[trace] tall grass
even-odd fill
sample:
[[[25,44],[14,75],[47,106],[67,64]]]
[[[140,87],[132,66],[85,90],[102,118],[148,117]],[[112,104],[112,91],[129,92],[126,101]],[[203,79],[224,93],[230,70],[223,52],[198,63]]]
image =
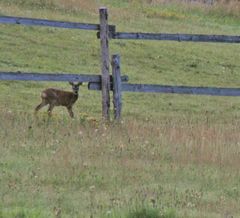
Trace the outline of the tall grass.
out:
[[[172,207],[179,217],[184,217],[192,211],[196,211],[196,216],[186,216],[190,217],[215,217],[230,210],[231,214],[238,214],[240,192],[239,181],[239,155],[240,127],[239,122],[234,121],[221,125],[212,124],[207,121],[197,123],[189,117],[185,119],[174,119],[150,121],[126,120],[119,124],[104,125],[84,119],[70,120],[55,115],[50,121],[43,113],[36,117],[31,116],[27,113],[15,113],[1,111],[1,151],[1,165],[2,173],[0,190],[2,202],[1,210],[3,214],[8,214],[5,208],[25,207],[24,211],[15,209],[17,213],[34,214],[33,210],[35,207],[39,217],[46,213],[55,216],[56,210],[61,210],[61,217],[103,217],[137,217],[141,214],[147,217],[175,217],[171,209]]]

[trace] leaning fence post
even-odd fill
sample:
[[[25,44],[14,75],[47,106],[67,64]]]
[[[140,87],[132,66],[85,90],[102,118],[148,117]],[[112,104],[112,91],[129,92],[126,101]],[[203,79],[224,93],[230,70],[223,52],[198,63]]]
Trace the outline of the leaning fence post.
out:
[[[121,87],[121,78],[120,61],[120,56],[118,55],[113,55],[112,58],[112,68],[113,86],[113,96],[114,114],[114,118],[115,120],[119,120],[121,117],[122,100]]]
[[[108,47],[109,35],[108,16],[107,8],[103,7],[102,6],[99,10],[100,18],[100,32],[101,52],[101,58],[102,66],[101,65],[102,72],[102,82],[101,80],[102,86],[102,115],[104,119],[109,120],[110,120],[110,86],[109,67],[109,45]]]

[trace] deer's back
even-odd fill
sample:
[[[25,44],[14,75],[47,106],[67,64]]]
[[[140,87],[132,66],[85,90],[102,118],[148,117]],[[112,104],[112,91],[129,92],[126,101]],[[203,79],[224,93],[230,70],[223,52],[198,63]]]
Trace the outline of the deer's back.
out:
[[[56,106],[72,106],[70,105],[74,104],[78,97],[78,95],[74,95],[72,92],[66,91],[61,90],[52,88],[48,88],[43,91],[41,95],[42,99],[44,99],[47,103],[52,104],[54,104]]]

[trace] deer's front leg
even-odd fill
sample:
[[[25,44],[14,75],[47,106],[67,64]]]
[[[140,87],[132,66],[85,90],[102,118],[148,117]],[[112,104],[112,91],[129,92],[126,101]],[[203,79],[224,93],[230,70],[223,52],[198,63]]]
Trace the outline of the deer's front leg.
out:
[[[52,111],[54,107],[54,104],[50,104],[48,110],[48,115],[51,116],[52,115]]]
[[[72,110],[72,106],[68,106],[67,109],[70,116],[72,119],[74,116],[74,114]]]

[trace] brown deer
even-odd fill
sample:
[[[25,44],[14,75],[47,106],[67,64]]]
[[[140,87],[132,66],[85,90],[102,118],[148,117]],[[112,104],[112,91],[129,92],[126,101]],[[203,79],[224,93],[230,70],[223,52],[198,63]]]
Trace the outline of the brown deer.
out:
[[[42,101],[35,109],[35,113],[36,113],[43,107],[47,105],[49,105],[48,111],[48,115],[51,116],[52,115],[52,111],[55,106],[65,106],[67,109],[69,113],[70,117],[74,118],[74,112],[73,114],[72,108],[73,104],[77,101],[78,97],[79,87],[82,83],[80,82],[76,83],[70,82],[69,83],[72,87],[73,92],[67,91],[65,91],[53,88],[49,88],[42,91],[41,95]]]

